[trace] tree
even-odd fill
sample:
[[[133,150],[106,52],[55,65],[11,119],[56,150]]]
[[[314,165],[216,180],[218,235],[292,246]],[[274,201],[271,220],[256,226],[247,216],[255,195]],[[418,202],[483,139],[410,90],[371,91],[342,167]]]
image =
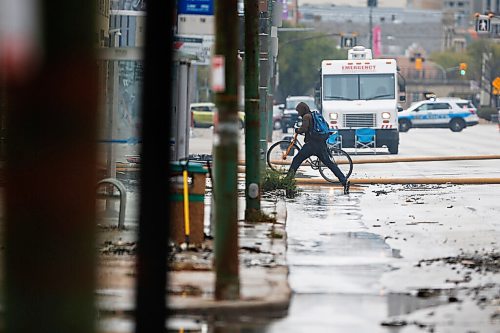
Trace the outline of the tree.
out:
[[[431,55],[431,60],[439,64],[444,68],[457,68],[457,70],[448,74],[448,78],[459,78],[458,69],[460,63],[467,63],[467,78],[476,81],[480,89],[490,95],[490,106],[492,101],[496,99],[492,98],[492,82],[495,78],[500,76],[500,45],[496,44],[490,39],[480,39],[468,45],[466,52],[456,52],[452,51],[436,52]]]
[[[496,44],[490,39],[482,39],[484,40],[479,40],[469,45],[467,51],[469,58],[474,60],[469,68],[473,74],[475,79],[479,84],[480,89],[490,95],[490,106],[492,106],[492,101],[497,100],[493,96],[493,92],[492,83],[495,78],[500,76],[500,45]]]
[[[460,79],[459,70],[459,63],[466,63],[469,65],[468,67],[470,70],[470,63],[469,58],[467,54],[462,52],[448,51],[444,51],[442,52],[435,52],[430,55],[430,60],[442,66],[442,68],[450,70],[451,69],[456,68],[456,70],[450,71],[446,74],[448,79]],[[472,77],[469,74],[468,77]]]
[[[278,60],[279,66],[279,84],[276,94],[276,101],[283,103],[286,97],[290,95],[313,95],[314,85],[318,77],[318,72],[321,66],[321,61],[327,59],[347,59],[347,55],[345,50],[336,49],[337,41],[332,39],[334,34],[326,34],[298,32],[286,32],[280,35],[280,40]]]

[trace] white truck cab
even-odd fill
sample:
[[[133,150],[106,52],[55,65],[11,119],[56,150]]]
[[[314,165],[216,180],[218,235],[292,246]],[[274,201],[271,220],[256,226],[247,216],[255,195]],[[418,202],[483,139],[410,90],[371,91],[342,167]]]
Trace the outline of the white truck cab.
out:
[[[362,128],[371,128],[376,130],[376,147],[387,147],[391,154],[397,154],[399,143],[398,118],[398,102],[405,99],[399,97],[398,72],[397,64],[395,59],[373,59],[371,50],[358,45],[349,50],[347,60],[323,60],[321,66],[319,91],[315,92],[322,113],[332,129],[337,129],[342,138],[342,147],[351,148],[356,145],[355,136],[356,130]]]

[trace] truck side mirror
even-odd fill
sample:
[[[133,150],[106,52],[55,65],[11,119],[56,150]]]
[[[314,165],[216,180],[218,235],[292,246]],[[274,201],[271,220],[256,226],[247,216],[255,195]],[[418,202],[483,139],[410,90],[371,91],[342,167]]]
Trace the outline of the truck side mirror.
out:
[[[402,107],[398,105],[397,107],[397,111],[400,112],[402,112],[404,110],[403,107]]]

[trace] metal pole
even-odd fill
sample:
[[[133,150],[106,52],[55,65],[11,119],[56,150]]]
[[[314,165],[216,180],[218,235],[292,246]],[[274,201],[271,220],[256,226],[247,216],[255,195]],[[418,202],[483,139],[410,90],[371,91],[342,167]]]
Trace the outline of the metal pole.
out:
[[[177,114],[176,143],[177,159],[181,159],[188,156],[189,126],[188,118],[189,108],[188,104],[189,76],[189,72],[190,62],[182,59],[179,63],[178,80],[178,107]]]
[[[142,137],[141,152],[139,226],[137,262],[136,306],[135,313],[136,322],[135,333],[164,332],[167,314],[166,307],[167,266],[169,228],[171,221],[169,198],[170,191],[169,170],[169,161],[171,130],[173,62],[172,48],[173,42],[174,8],[169,1],[158,0],[150,0],[147,4],[144,63],[144,80],[142,104],[142,122],[141,133]]]
[[[260,119],[260,164],[261,170],[265,170],[265,156],[267,149],[267,98],[269,74],[269,38],[270,34],[269,30],[269,18],[267,6],[266,5],[265,11],[260,12],[259,27],[259,40],[260,44],[259,69],[260,73],[259,84],[259,95],[260,103],[259,101]]]
[[[274,90],[272,78],[274,77],[274,56],[272,53],[273,48],[272,45],[272,34],[273,16],[274,2],[277,0],[268,0],[268,26],[267,31],[269,35],[268,40],[268,44],[267,48],[268,52],[268,64],[267,62],[268,70],[267,85],[268,87],[267,92],[266,115],[265,121],[266,133],[266,138],[267,142],[272,142],[272,116],[273,98]],[[277,30],[277,26],[275,29]]]
[[[239,126],[238,113],[238,86],[239,82],[237,50],[238,42],[238,29],[229,27],[238,27],[237,0],[217,0],[215,8],[216,31],[215,54],[221,61],[218,71],[222,68],[223,79],[216,89],[215,99],[219,114],[219,122],[216,129],[214,146],[215,164],[215,184],[214,191],[216,199],[215,204],[215,269],[216,273],[215,290],[215,300],[232,300],[239,299],[240,286],[239,282],[238,233],[238,214],[237,169]]]
[[[260,211],[260,185],[259,148],[260,129],[259,114],[259,69],[258,26],[259,22],[258,17],[259,13],[258,2],[253,0],[245,0],[245,65],[244,69],[245,73],[245,150],[246,161],[245,163],[246,181],[246,205],[245,218],[248,219],[255,213]]]
[[[372,15],[373,7],[371,6],[369,6],[369,48],[372,49],[373,49],[373,20]]]

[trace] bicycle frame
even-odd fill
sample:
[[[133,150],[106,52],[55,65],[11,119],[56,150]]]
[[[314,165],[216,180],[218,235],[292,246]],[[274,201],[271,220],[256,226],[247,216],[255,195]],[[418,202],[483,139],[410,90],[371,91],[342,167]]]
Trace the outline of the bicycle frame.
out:
[[[298,140],[298,133],[295,133],[288,147],[284,153],[282,155],[282,160],[286,160],[287,157],[294,144],[300,149],[298,150],[302,149],[302,145]],[[311,157],[308,157],[307,160],[309,163],[310,167],[314,170],[318,169],[320,162],[318,157],[314,162]]]

